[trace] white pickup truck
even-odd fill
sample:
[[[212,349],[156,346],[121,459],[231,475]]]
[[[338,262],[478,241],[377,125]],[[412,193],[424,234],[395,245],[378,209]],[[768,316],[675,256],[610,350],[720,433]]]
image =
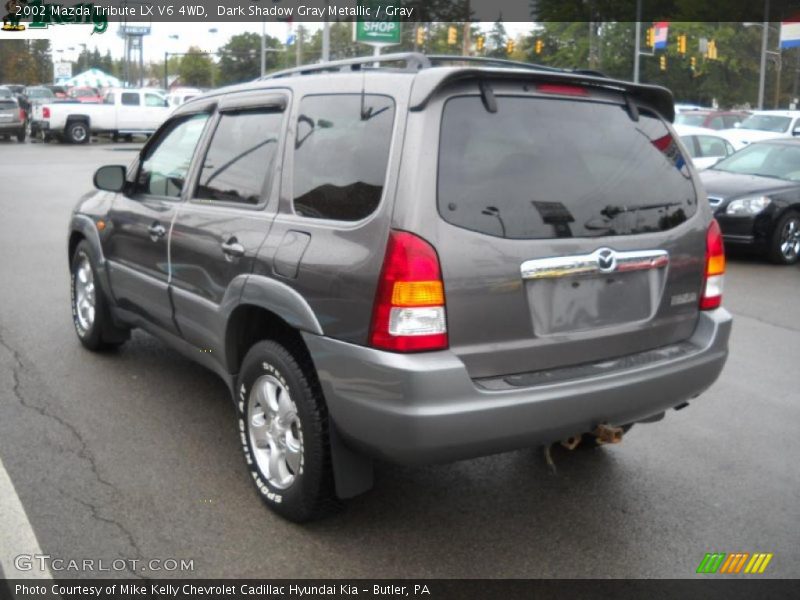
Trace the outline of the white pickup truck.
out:
[[[33,136],[41,133],[45,141],[55,138],[77,144],[88,143],[92,134],[108,133],[115,137],[129,137],[136,134],[152,134],[167,117],[171,111],[165,96],[152,90],[132,89],[113,89],[106,92],[102,104],[53,103],[34,106],[31,130]]]

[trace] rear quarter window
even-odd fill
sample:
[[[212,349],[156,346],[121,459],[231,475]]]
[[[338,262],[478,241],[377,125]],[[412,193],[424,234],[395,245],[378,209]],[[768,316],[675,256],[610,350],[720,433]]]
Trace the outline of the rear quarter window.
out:
[[[360,220],[372,214],[379,204],[385,181],[394,120],[395,106],[392,98],[380,95],[343,94],[306,96],[302,99],[296,126],[293,187],[294,192],[293,205],[295,213],[304,217],[347,221]]]
[[[643,108],[636,123],[621,105],[600,102],[530,97],[497,97],[497,113],[489,113],[478,96],[458,96],[446,101],[442,118],[438,171],[438,209],[443,219],[453,225],[489,235],[515,239],[543,239],[561,237],[589,237],[627,235],[666,230],[681,224],[696,212],[696,195],[687,162],[663,121]]]

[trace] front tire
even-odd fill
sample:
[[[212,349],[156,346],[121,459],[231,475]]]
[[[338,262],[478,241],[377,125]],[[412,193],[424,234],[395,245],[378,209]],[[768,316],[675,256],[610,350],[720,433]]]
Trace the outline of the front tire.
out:
[[[87,123],[83,121],[72,121],[66,126],[65,135],[68,141],[73,144],[84,144],[89,142],[90,136],[89,127]]]
[[[768,258],[774,263],[782,265],[790,265],[796,263],[800,255],[800,214],[794,211],[787,211],[779,220],[773,231],[770,241],[770,245],[768,251]]]
[[[128,338],[129,332],[114,326],[107,300],[99,283],[97,272],[90,254],[89,245],[84,239],[77,246],[71,261],[71,299],[73,322],[78,338],[87,349],[97,351],[119,346]]]
[[[301,523],[320,518],[336,510],[339,505],[335,495],[328,430],[327,409],[312,365],[300,348],[290,349],[276,341],[263,341],[254,345],[245,356],[237,381],[237,407],[241,442],[246,463],[259,495],[272,511],[291,521]]]

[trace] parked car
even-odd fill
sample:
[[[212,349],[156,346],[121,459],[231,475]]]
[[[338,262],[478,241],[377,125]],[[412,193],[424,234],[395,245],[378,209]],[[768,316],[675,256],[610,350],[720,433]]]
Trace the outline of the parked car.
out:
[[[745,111],[727,111],[699,109],[697,110],[688,110],[675,115],[675,125],[681,125],[698,127],[716,130],[735,128],[737,123],[739,123],[751,114]]]
[[[633,423],[654,421],[698,396],[716,380],[726,359],[731,317],[720,305],[724,262],[722,239],[702,190],[672,133],[673,101],[668,89],[564,71],[544,71],[528,65],[510,69],[474,60],[467,68],[413,53],[345,60],[286,71],[258,81],[208,93],[179,107],[149,140],[132,166],[103,166],[93,177],[98,190],[82,199],[72,215],[68,244],[73,322],[82,345],[94,351],[124,343],[132,327],[144,328],[221,376],[233,396],[245,461],[261,498],[276,512],[296,522],[318,517],[372,485],[372,457],[413,464],[455,460],[565,440],[567,444],[618,441]]]
[[[756,111],[732,129],[719,130],[719,134],[730,142],[737,151],[752,142],[775,138],[789,138],[800,135],[800,111]]]
[[[77,104],[57,103],[34,106],[33,120],[31,126],[33,134],[41,133],[46,141],[54,137],[76,144],[87,143],[92,134],[108,133],[115,137],[142,134],[148,135],[155,131],[166,118],[170,111],[164,96],[149,91],[133,89],[112,89],[106,93],[102,104]]]
[[[16,137],[19,142],[24,142],[26,139],[26,120],[24,110],[21,109],[17,100],[12,97],[0,97],[0,139],[6,140],[10,137]]]
[[[167,97],[170,106],[174,108],[181,105],[187,101],[203,93],[203,91],[197,88],[177,88],[172,90]]]
[[[46,87],[42,86],[29,86],[24,88],[23,94],[31,104],[39,104],[51,101],[55,99],[54,93]]]
[[[62,85],[54,84],[49,84],[45,86],[53,92],[55,98],[60,99],[65,99],[69,97],[68,91],[66,87]]]
[[[4,87],[8,88],[14,94],[19,94],[23,93],[25,86],[20,84],[13,84],[7,83],[9,84],[0,84]]]
[[[707,108],[700,105],[688,103],[675,103],[674,108],[675,114],[681,114],[688,111],[703,110],[707,110]]]
[[[15,96],[14,95],[11,89],[5,86],[0,86],[0,99],[12,98]]]
[[[714,130],[683,125],[674,125],[675,130],[686,147],[694,165],[698,169],[704,169],[714,165],[721,159],[734,153],[732,145],[726,140],[718,135]]]
[[[68,91],[68,96],[82,103],[98,103],[103,102],[104,98],[103,96],[97,88],[89,87],[73,87]]]
[[[788,139],[776,139],[760,142],[756,142],[701,173],[701,178],[718,221],[726,244],[748,247],[762,253],[773,262],[785,265],[797,263],[800,252],[800,140]]]

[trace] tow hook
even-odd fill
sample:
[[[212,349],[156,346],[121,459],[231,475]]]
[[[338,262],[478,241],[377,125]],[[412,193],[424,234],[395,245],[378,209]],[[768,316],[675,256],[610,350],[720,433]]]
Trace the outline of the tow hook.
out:
[[[590,433],[595,437],[597,444],[601,445],[604,444],[617,444],[622,442],[624,430],[620,427],[612,426],[607,424],[601,423]]]
[[[583,437],[579,434],[565,438],[559,443],[568,450],[574,450],[580,443],[582,438]]]

